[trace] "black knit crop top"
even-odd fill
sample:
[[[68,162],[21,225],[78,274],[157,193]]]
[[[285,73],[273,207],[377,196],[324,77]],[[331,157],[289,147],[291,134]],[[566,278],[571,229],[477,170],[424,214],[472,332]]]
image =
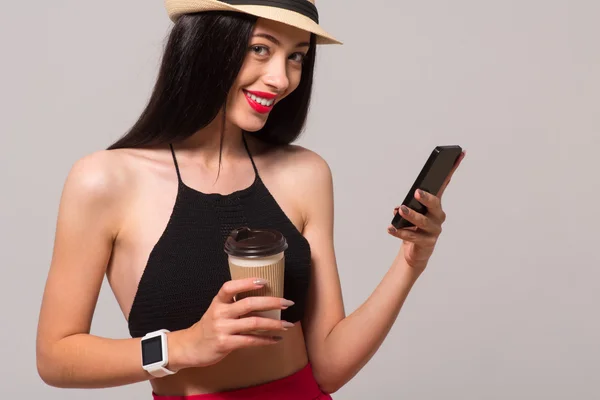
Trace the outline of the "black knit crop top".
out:
[[[300,321],[303,317],[310,278],[311,253],[309,243],[287,217],[262,181],[244,138],[244,145],[252,163],[255,173],[255,180],[249,187],[226,195],[216,193],[206,194],[188,187],[182,180],[173,146],[170,146],[178,179],[178,192],[171,216],[162,235],[152,250],[139,283],[128,319],[129,332],[132,337],[143,337],[146,333],[162,329],[173,331],[187,328],[199,321],[224,283],[231,279],[224,244],[227,237],[233,229],[244,226],[254,229],[272,228],[280,231],[289,243],[285,255],[284,297],[295,302],[294,306],[282,311],[281,318],[291,322]]]

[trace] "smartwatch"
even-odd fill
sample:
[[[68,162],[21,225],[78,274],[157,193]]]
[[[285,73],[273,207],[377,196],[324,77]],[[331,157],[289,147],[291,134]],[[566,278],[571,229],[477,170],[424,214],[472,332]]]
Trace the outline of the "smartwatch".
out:
[[[168,364],[168,353],[166,333],[170,332],[165,329],[160,330],[148,333],[141,339],[142,367],[154,377],[162,377],[176,373],[164,367]]]

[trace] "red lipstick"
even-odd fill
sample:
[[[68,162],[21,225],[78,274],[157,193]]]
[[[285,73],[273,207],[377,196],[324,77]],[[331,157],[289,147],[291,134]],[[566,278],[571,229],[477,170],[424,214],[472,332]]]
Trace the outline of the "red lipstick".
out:
[[[267,100],[273,100],[276,96],[276,95],[268,93],[263,92],[247,91],[244,90],[245,97],[251,107],[257,112],[263,114],[269,113],[273,108],[275,101],[269,106],[265,106],[249,97],[249,95],[253,95]]]
[[[268,100],[273,99],[278,96],[275,94],[257,91],[250,91],[246,90],[246,92],[254,95],[258,97],[264,98]]]

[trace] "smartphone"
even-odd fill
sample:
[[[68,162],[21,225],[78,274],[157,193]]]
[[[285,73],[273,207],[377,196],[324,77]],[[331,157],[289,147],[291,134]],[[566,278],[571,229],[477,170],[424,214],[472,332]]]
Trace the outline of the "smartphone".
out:
[[[416,190],[420,189],[432,194],[437,195],[446,179],[449,175],[462,152],[462,148],[457,145],[449,145],[445,146],[437,146],[432,152],[410,190],[406,196],[402,204],[417,212],[425,215],[428,209],[414,197]],[[391,223],[396,229],[408,228],[415,225],[402,217],[399,212],[394,217]]]

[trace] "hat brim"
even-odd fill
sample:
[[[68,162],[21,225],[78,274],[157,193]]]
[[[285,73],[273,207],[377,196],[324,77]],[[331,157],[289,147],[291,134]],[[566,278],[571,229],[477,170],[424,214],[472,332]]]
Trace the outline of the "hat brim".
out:
[[[238,5],[234,6],[215,0],[165,0],[165,5],[170,19],[174,22],[182,15],[191,13],[211,11],[236,11],[279,22],[316,34],[317,44],[341,44],[343,43],[336,39],[320,27],[321,26],[309,18],[297,12],[275,7],[254,5]]]

